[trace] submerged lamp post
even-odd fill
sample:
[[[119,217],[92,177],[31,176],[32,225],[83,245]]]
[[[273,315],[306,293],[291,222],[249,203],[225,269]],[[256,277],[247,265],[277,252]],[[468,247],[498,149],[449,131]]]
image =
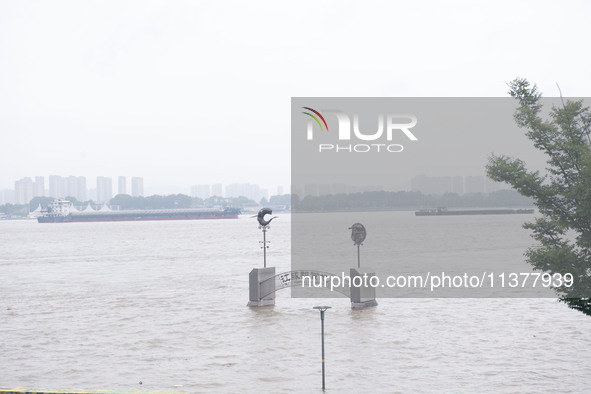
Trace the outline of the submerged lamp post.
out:
[[[365,239],[366,237],[366,231],[365,227],[361,224],[359,223],[355,223],[348,229],[352,230],[351,237],[354,243],[357,247],[358,255],[358,268],[360,268],[360,247]]]
[[[325,388],[325,362],[324,341],[324,313],[326,310],[332,308],[329,306],[316,306],[312,308],[320,311],[321,322],[321,326],[322,356],[322,389],[324,392]]]
[[[270,228],[269,224],[276,216],[272,217],[266,221],[264,217],[268,214],[271,215],[273,210],[270,208],[261,208],[256,216],[259,224],[259,229],[261,229],[263,233],[263,242],[262,240],[263,245],[262,247],[264,251],[264,268],[266,268],[266,249],[268,248],[266,238],[266,231]]]
[[[263,245],[262,247],[264,251],[264,268],[266,268],[266,249],[269,247],[265,244],[267,243],[266,238],[267,226],[259,226],[259,228],[262,228],[263,236],[263,242],[262,240]]]

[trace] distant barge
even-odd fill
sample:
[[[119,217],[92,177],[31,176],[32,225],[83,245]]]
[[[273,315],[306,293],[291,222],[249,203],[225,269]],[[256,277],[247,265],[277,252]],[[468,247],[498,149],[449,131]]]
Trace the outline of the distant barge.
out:
[[[69,201],[59,200],[53,202],[37,219],[39,223],[58,223],[81,222],[145,221],[154,220],[185,220],[208,219],[230,219],[237,218],[240,213],[240,209],[235,208],[215,209],[166,209],[144,210],[123,210],[119,211],[101,210],[78,211],[73,209]]]
[[[415,216],[440,216],[463,215],[488,215],[511,214],[533,214],[535,209],[485,209],[463,210],[447,210],[447,208],[434,208],[432,209],[426,209],[420,210],[415,212]]]

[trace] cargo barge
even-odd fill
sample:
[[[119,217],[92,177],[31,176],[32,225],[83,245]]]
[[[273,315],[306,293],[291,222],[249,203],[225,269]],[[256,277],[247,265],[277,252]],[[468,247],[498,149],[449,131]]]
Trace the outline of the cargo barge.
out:
[[[461,210],[447,210],[447,208],[439,208],[427,209],[420,210],[415,212],[415,216],[440,216],[463,215],[488,215],[511,214],[533,214],[535,209],[483,209]]]
[[[236,219],[240,213],[240,209],[236,208],[214,209],[216,208],[190,209],[165,209],[143,210],[123,210],[119,211],[105,210],[96,211],[92,210],[79,211],[74,209],[69,201],[57,200],[52,203],[37,219],[39,223],[55,223],[88,222],[139,221],[162,220],[186,220],[209,219]]]

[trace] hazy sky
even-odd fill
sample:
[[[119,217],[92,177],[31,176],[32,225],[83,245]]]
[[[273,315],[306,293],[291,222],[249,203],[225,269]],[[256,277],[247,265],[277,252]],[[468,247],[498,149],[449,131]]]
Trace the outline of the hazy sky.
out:
[[[45,1],[3,0],[0,5],[0,189],[12,189],[17,178],[39,175],[85,175],[92,188],[95,176],[144,176],[146,188],[157,185],[188,185],[207,183],[258,183],[274,192],[277,185],[290,186],[290,98],[312,96],[449,96],[506,97],[507,82],[520,75],[536,82],[546,96],[557,96],[556,81],[566,96],[590,96],[591,84],[588,73],[591,58],[586,41],[590,34],[590,1],[286,1]]]

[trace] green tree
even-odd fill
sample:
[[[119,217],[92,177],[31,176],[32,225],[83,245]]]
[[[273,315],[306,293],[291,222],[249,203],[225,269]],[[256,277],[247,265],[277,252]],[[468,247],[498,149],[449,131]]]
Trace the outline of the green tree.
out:
[[[547,155],[547,174],[542,174],[538,171],[529,171],[522,159],[491,155],[487,167],[488,176],[494,180],[506,182],[523,195],[532,198],[542,216],[524,224],[524,228],[531,230],[537,244],[529,248],[525,254],[527,260],[534,268],[548,273],[573,274],[575,284],[571,287],[554,287],[559,299],[571,307],[591,316],[591,303],[589,297],[591,288],[591,114],[588,107],[584,107],[582,101],[567,101],[559,106],[553,106],[548,119],[542,117],[541,93],[526,80],[519,78],[510,83],[510,95],[519,101],[519,106],[514,115],[515,120],[519,127],[525,129],[525,135],[533,142],[533,146]]]
[[[33,211],[38,208],[39,204],[43,208],[45,208],[53,202],[54,198],[52,197],[47,197],[37,196],[39,197],[34,197],[29,203],[29,211]]]
[[[291,203],[291,195],[289,194],[285,194],[283,195],[275,195],[270,197],[269,204],[274,205],[290,205]]]
[[[68,196],[63,199],[69,201],[74,205],[80,205],[81,203],[75,197],[71,196]]]
[[[28,215],[27,205],[22,205],[14,204],[6,203],[8,204],[1,205],[0,208],[0,212],[5,214],[6,216],[11,217],[24,217]]]
[[[135,209],[136,207],[136,198],[133,197],[127,194],[118,194],[110,200],[109,204],[112,205],[116,205],[120,207],[120,209],[124,210],[129,209]]]
[[[200,207],[204,205],[204,201],[202,198],[196,197],[192,197],[191,202],[191,207]]]
[[[212,196],[204,200],[204,205],[207,207],[221,206],[226,204],[226,202],[224,198],[217,196]]]

